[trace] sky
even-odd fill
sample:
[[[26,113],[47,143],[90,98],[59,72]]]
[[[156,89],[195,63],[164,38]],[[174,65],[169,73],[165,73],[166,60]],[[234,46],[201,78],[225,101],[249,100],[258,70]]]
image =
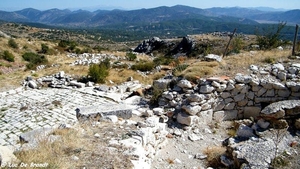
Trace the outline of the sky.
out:
[[[144,8],[151,8],[161,6],[172,6],[180,4],[204,9],[212,7],[237,7],[235,6],[244,7],[268,7],[284,9],[300,9],[300,0],[147,0],[85,0],[0,0],[0,10],[8,11],[12,11],[19,10],[26,8],[33,8],[41,10],[45,10],[54,8],[63,9],[69,9],[73,10],[82,9],[90,10],[105,9],[111,10],[112,9],[121,9],[128,10]]]

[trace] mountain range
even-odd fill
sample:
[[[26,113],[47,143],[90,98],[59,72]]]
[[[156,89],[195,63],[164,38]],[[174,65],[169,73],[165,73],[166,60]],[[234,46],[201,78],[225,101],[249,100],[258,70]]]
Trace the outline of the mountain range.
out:
[[[74,27],[79,26],[83,27],[90,26],[88,27],[104,26],[125,23],[131,24],[144,22],[145,23],[155,23],[174,20],[191,19],[216,20],[216,21],[235,22],[245,24],[253,24],[257,21],[274,22],[285,21],[289,24],[293,24],[300,23],[300,11],[299,9],[287,11],[264,11],[253,8],[243,8],[239,7],[223,8],[213,8],[203,9],[179,5],[170,7],[162,6],[157,8],[143,9],[124,11],[126,10],[98,10],[93,12],[85,10],[79,10],[73,11],[65,9],[66,10],[53,9],[42,11],[36,9],[30,8],[12,12],[0,11],[0,18],[5,21],[20,22],[32,22],[60,26]]]
[[[81,10],[72,11],[67,9],[63,10],[57,9],[51,9],[43,11],[31,8],[27,8],[22,10],[12,12],[0,11],[0,20],[4,21],[25,23],[34,26],[46,27],[49,26],[77,29],[101,30],[102,35],[107,34],[111,34],[110,38],[115,38],[116,35],[122,38],[128,38],[138,35],[143,37],[152,36],[182,36],[188,34],[194,34],[217,31],[232,31],[235,27],[240,32],[251,34],[258,28],[262,29],[267,25],[262,23],[273,23],[287,22],[287,25],[294,25],[300,23],[300,9],[283,11],[273,10],[267,11],[258,9],[270,9],[268,8],[243,8],[239,7],[223,8],[213,8],[203,9],[187,6],[177,5],[172,7],[162,6],[148,9],[126,10],[97,10],[95,11]],[[285,31],[285,35],[292,37],[292,29]]]

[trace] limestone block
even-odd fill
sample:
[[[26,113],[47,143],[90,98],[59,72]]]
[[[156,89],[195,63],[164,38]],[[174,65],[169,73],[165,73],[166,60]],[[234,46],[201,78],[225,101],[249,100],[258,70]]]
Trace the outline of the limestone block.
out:
[[[224,108],[226,110],[233,110],[235,107],[236,103],[232,102],[227,104],[226,104]]]
[[[200,123],[203,124],[210,124],[212,122],[213,116],[213,111],[211,108],[210,110],[204,111],[202,111],[197,114],[199,118]]]
[[[278,90],[278,96],[281,97],[289,97],[291,93],[290,91],[286,89],[287,90]]]
[[[254,92],[251,91],[246,94],[247,98],[253,100],[255,96]]]
[[[242,107],[247,105],[248,101],[247,99],[244,99],[238,102],[237,103],[238,106]]]
[[[241,101],[245,98],[245,94],[241,93],[235,96],[234,97],[234,101],[237,102]]]
[[[193,106],[191,105],[183,105],[182,108],[186,112],[191,115],[195,115],[201,111],[202,107],[198,105]]]
[[[177,83],[177,87],[178,86],[182,88],[192,88],[192,86],[191,82],[185,79],[181,80]]]
[[[227,86],[226,84],[222,84],[216,89],[218,92],[222,92],[226,90]]]
[[[200,123],[199,122],[199,117],[197,116],[190,116],[184,113],[178,113],[177,118],[176,118],[179,123],[182,124],[190,126],[196,124]]]
[[[231,97],[231,93],[229,92],[223,92],[219,95],[224,99]]]
[[[223,100],[221,100],[217,102],[214,106],[214,111],[218,111],[223,110],[226,104],[225,103]]]
[[[191,94],[187,99],[192,102],[200,102],[206,99],[206,96],[203,94]]]
[[[267,90],[267,92],[262,96],[267,97],[274,97],[275,95],[275,90],[274,89],[271,89]]]
[[[200,91],[199,92],[203,94],[213,93],[212,92],[216,89],[212,86],[208,85],[205,85],[200,87]]]
[[[253,106],[251,107],[244,107],[244,113],[243,111],[244,117],[244,118],[249,119],[251,117],[255,118],[255,119],[259,116],[261,109],[260,107]]]
[[[256,92],[256,96],[259,97],[266,93],[267,91],[267,89],[266,88],[262,88]]]

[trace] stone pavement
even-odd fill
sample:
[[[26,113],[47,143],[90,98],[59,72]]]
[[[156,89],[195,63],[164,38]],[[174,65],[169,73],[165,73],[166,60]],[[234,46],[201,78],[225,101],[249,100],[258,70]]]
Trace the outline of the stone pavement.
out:
[[[21,133],[43,127],[50,127],[57,126],[61,124],[70,124],[72,125],[77,122],[76,113],[75,109],[79,107],[94,106],[105,104],[117,104],[116,100],[120,101],[121,95],[114,93],[111,94],[92,90],[94,88],[74,89],[59,89],[47,88],[38,90],[36,89],[30,89],[18,88],[16,89],[0,93],[0,145],[18,147],[19,137]]]

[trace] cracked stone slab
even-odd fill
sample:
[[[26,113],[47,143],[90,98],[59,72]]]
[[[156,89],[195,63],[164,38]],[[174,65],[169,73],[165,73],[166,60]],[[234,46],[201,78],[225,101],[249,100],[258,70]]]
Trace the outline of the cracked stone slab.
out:
[[[265,116],[271,117],[280,118],[284,117],[286,113],[285,114],[285,110],[297,109],[300,108],[300,100],[283,100],[285,101],[281,101],[273,103],[264,108],[261,112],[262,115]]]
[[[126,119],[128,119],[132,117],[132,115],[133,107],[125,104],[103,104],[101,105],[95,106],[91,106],[78,108],[74,111],[76,111],[76,116],[78,120],[86,120],[91,119],[98,120],[102,118],[102,117],[114,115],[121,118]]]

